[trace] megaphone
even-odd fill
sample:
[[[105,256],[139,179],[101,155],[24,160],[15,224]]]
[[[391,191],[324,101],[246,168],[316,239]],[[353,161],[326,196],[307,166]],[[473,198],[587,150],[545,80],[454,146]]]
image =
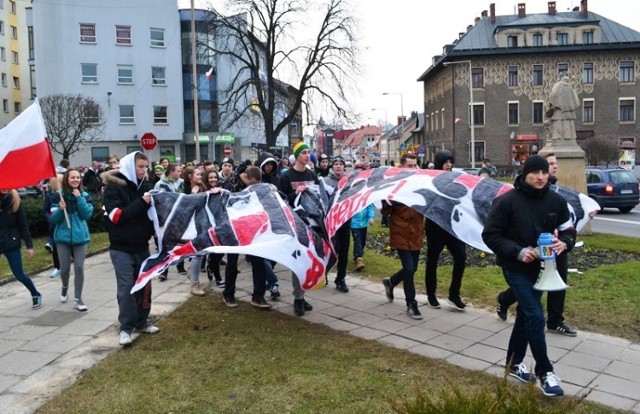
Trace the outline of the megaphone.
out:
[[[537,290],[544,291],[556,291],[565,290],[568,286],[564,282],[557,271],[556,267],[556,263],[555,259],[544,260],[544,267],[540,273],[537,281],[534,285],[533,288]]]
[[[556,265],[555,254],[551,247],[553,240],[553,235],[549,233],[541,233],[538,240],[539,254],[544,263],[544,267],[540,273],[537,281],[532,288],[542,291],[555,291],[564,290],[568,287],[564,282],[557,271]]]

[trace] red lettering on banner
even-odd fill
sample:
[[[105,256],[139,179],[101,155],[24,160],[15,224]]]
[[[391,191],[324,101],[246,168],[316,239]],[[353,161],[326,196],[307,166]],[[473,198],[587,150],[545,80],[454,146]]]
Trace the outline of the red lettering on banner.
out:
[[[267,232],[269,221],[269,215],[265,212],[261,212],[256,214],[241,217],[232,221],[231,224],[240,245],[243,246],[249,245],[255,238],[257,234],[261,234]]]
[[[407,180],[400,180],[396,185],[389,196],[388,197],[389,200],[393,200],[394,196],[407,182]]]
[[[465,186],[468,190],[472,190],[481,180],[478,176],[476,176],[468,174],[462,174],[453,181],[456,182],[460,183]]]
[[[309,248],[306,252],[308,257],[311,261],[311,265],[307,271],[305,275],[305,280],[302,286],[303,289],[308,290],[312,288],[318,284],[323,277],[324,279],[325,269],[324,265]]]
[[[218,246],[222,244],[221,243],[215,231],[215,229],[214,227],[210,227],[208,231],[210,237],[214,245]]]
[[[295,221],[295,220],[290,209],[291,208],[283,208],[285,215],[290,226],[294,231],[294,233],[296,228]]]
[[[509,184],[504,184],[500,189],[496,195],[495,198],[496,198],[513,189],[513,186]]]
[[[335,234],[338,227],[368,205],[368,200],[373,191],[372,189],[366,190],[366,192],[364,189],[350,197],[333,206],[330,211],[330,215],[325,220],[327,228],[328,234]]]

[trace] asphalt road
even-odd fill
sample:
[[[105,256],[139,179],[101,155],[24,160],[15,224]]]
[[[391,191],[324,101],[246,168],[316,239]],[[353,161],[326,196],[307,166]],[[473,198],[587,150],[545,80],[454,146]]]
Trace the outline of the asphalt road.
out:
[[[607,233],[632,237],[640,237],[640,205],[628,213],[621,213],[616,209],[606,209],[598,214],[591,222],[592,232]]]

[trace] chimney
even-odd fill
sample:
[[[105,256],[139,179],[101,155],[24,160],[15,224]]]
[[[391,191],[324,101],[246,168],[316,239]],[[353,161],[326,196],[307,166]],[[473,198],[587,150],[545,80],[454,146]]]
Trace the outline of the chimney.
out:
[[[524,3],[518,3],[518,16],[521,17],[525,17],[526,15],[526,4]]]
[[[493,25],[496,21],[495,7],[495,3],[491,3],[490,6],[490,14],[491,22]]]
[[[403,116],[398,116],[397,119],[397,125],[402,125],[406,120],[407,119]]]
[[[481,18],[480,17],[476,17],[474,20],[474,24],[477,24],[480,20]]]
[[[467,32],[471,30],[473,27],[473,25],[468,25],[467,28]]]
[[[549,1],[548,4],[548,14],[551,15],[555,15],[556,13],[556,2],[554,1]]]
[[[583,18],[587,18],[588,16],[588,7],[587,0],[581,0],[580,5],[581,3],[580,13]]]
[[[488,16],[488,12],[487,10],[483,10],[481,13],[481,17],[486,17]]]

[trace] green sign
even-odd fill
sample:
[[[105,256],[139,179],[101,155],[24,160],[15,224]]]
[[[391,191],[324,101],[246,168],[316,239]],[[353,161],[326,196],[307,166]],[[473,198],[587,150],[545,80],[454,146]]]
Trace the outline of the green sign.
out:
[[[215,143],[218,144],[234,144],[235,142],[235,137],[233,133],[217,133],[216,136]]]

